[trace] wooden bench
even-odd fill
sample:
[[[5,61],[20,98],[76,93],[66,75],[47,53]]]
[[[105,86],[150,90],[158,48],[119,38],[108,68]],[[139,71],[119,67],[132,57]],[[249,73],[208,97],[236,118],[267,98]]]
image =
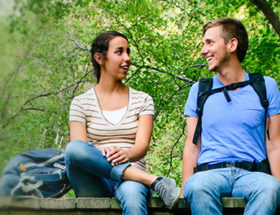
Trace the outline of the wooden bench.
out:
[[[120,206],[116,198],[62,198],[58,199],[50,198],[41,199],[11,198],[0,198],[0,215],[97,215],[121,215],[122,211]],[[190,214],[189,207],[184,199],[179,199],[177,206],[174,209],[170,210],[165,207],[163,203],[160,199],[156,197],[152,197],[148,203],[148,209],[150,215],[182,215]],[[243,214],[244,208],[246,204],[245,200],[242,198],[222,198],[223,208],[224,214],[230,215],[234,215]],[[280,212],[279,208],[276,214]]]

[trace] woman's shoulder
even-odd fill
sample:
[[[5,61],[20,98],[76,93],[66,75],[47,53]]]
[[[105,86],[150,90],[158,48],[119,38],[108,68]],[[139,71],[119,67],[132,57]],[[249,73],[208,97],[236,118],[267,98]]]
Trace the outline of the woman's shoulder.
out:
[[[129,87],[129,90],[132,92],[130,93],[134,95],[145,96],[151,96],[149,94],[143,91],[137,90],[133,89],[135,88]]]
[[[74,97],[72,101],[82,102],[84,103],[86,101],[91,100],[95,100],[95,96],[94,89],[92,88],[90,89],[84,93],[81,94]]]
[[[136,90],[130,87],[129,86],[129,90],[131,91],[131,94],[133,98],[137,98],[141,99],[141,98],[145,99],[149,98],[153,99],[152,98],[148,93],[142,91]]]

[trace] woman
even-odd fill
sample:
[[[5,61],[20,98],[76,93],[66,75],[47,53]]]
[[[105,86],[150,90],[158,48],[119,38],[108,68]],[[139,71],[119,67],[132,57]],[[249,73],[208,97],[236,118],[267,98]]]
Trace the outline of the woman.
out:
[[[156,192],[162,199],[166,205],[170,208],[174,205],[180,194],[180,189],[176,187],[175,181],[166,177],[159,177],[145,173],[145,162],[143,158],[147,152],[153,127],[153,102],[151,97],[147,94],[133,89],[124,85],[122,81],[126,77],[131,61],[129,55],[130,50],[128,40],[123,34],[113,31],[108,31],[100,34],[93,42],[91,50],[92,60],[97,80],[96,86],[85,93],[74,98],[71,104],[70,111],[70,138],[71,142],[67,145],[65,153],[66,164],[68,177],[77,197],[87,197],[91,196],[100,197],[110,197],[115,196],[119,201],[125,214],[142,215],[147,213],[146,199],[150,192],[150,188]]]

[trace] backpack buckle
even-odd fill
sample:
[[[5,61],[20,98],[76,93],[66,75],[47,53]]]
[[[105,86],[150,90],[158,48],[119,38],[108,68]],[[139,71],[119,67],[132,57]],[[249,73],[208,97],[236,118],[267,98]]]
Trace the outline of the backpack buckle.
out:
[[[265,98],[264,104],[265,108],[268,108],[269,104],[269,101],[266,99]]]
[[[202,109],[201,108],[197,108],[196,111],[196,112],[200,117],[202,113]]]

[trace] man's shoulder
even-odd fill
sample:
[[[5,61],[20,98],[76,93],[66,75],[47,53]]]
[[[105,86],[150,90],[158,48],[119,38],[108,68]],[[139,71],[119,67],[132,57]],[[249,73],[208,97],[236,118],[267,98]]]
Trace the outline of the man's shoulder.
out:
[[[267,76],[264,76],[265,85],[267,90],[268,91],[272,90],[272,91],[276,89],[277,87],[278,89],[278,85],[275,79],[271,77]]]
[[[200,80],[202,80],[201,78],[199,81],[194,83],[191,87],[191,91],[192,90],[198,91],[199,83]]]
[[[269,76],[263,76],[265,81],[265,82],[270,83],[276,83],[275,79]]]

